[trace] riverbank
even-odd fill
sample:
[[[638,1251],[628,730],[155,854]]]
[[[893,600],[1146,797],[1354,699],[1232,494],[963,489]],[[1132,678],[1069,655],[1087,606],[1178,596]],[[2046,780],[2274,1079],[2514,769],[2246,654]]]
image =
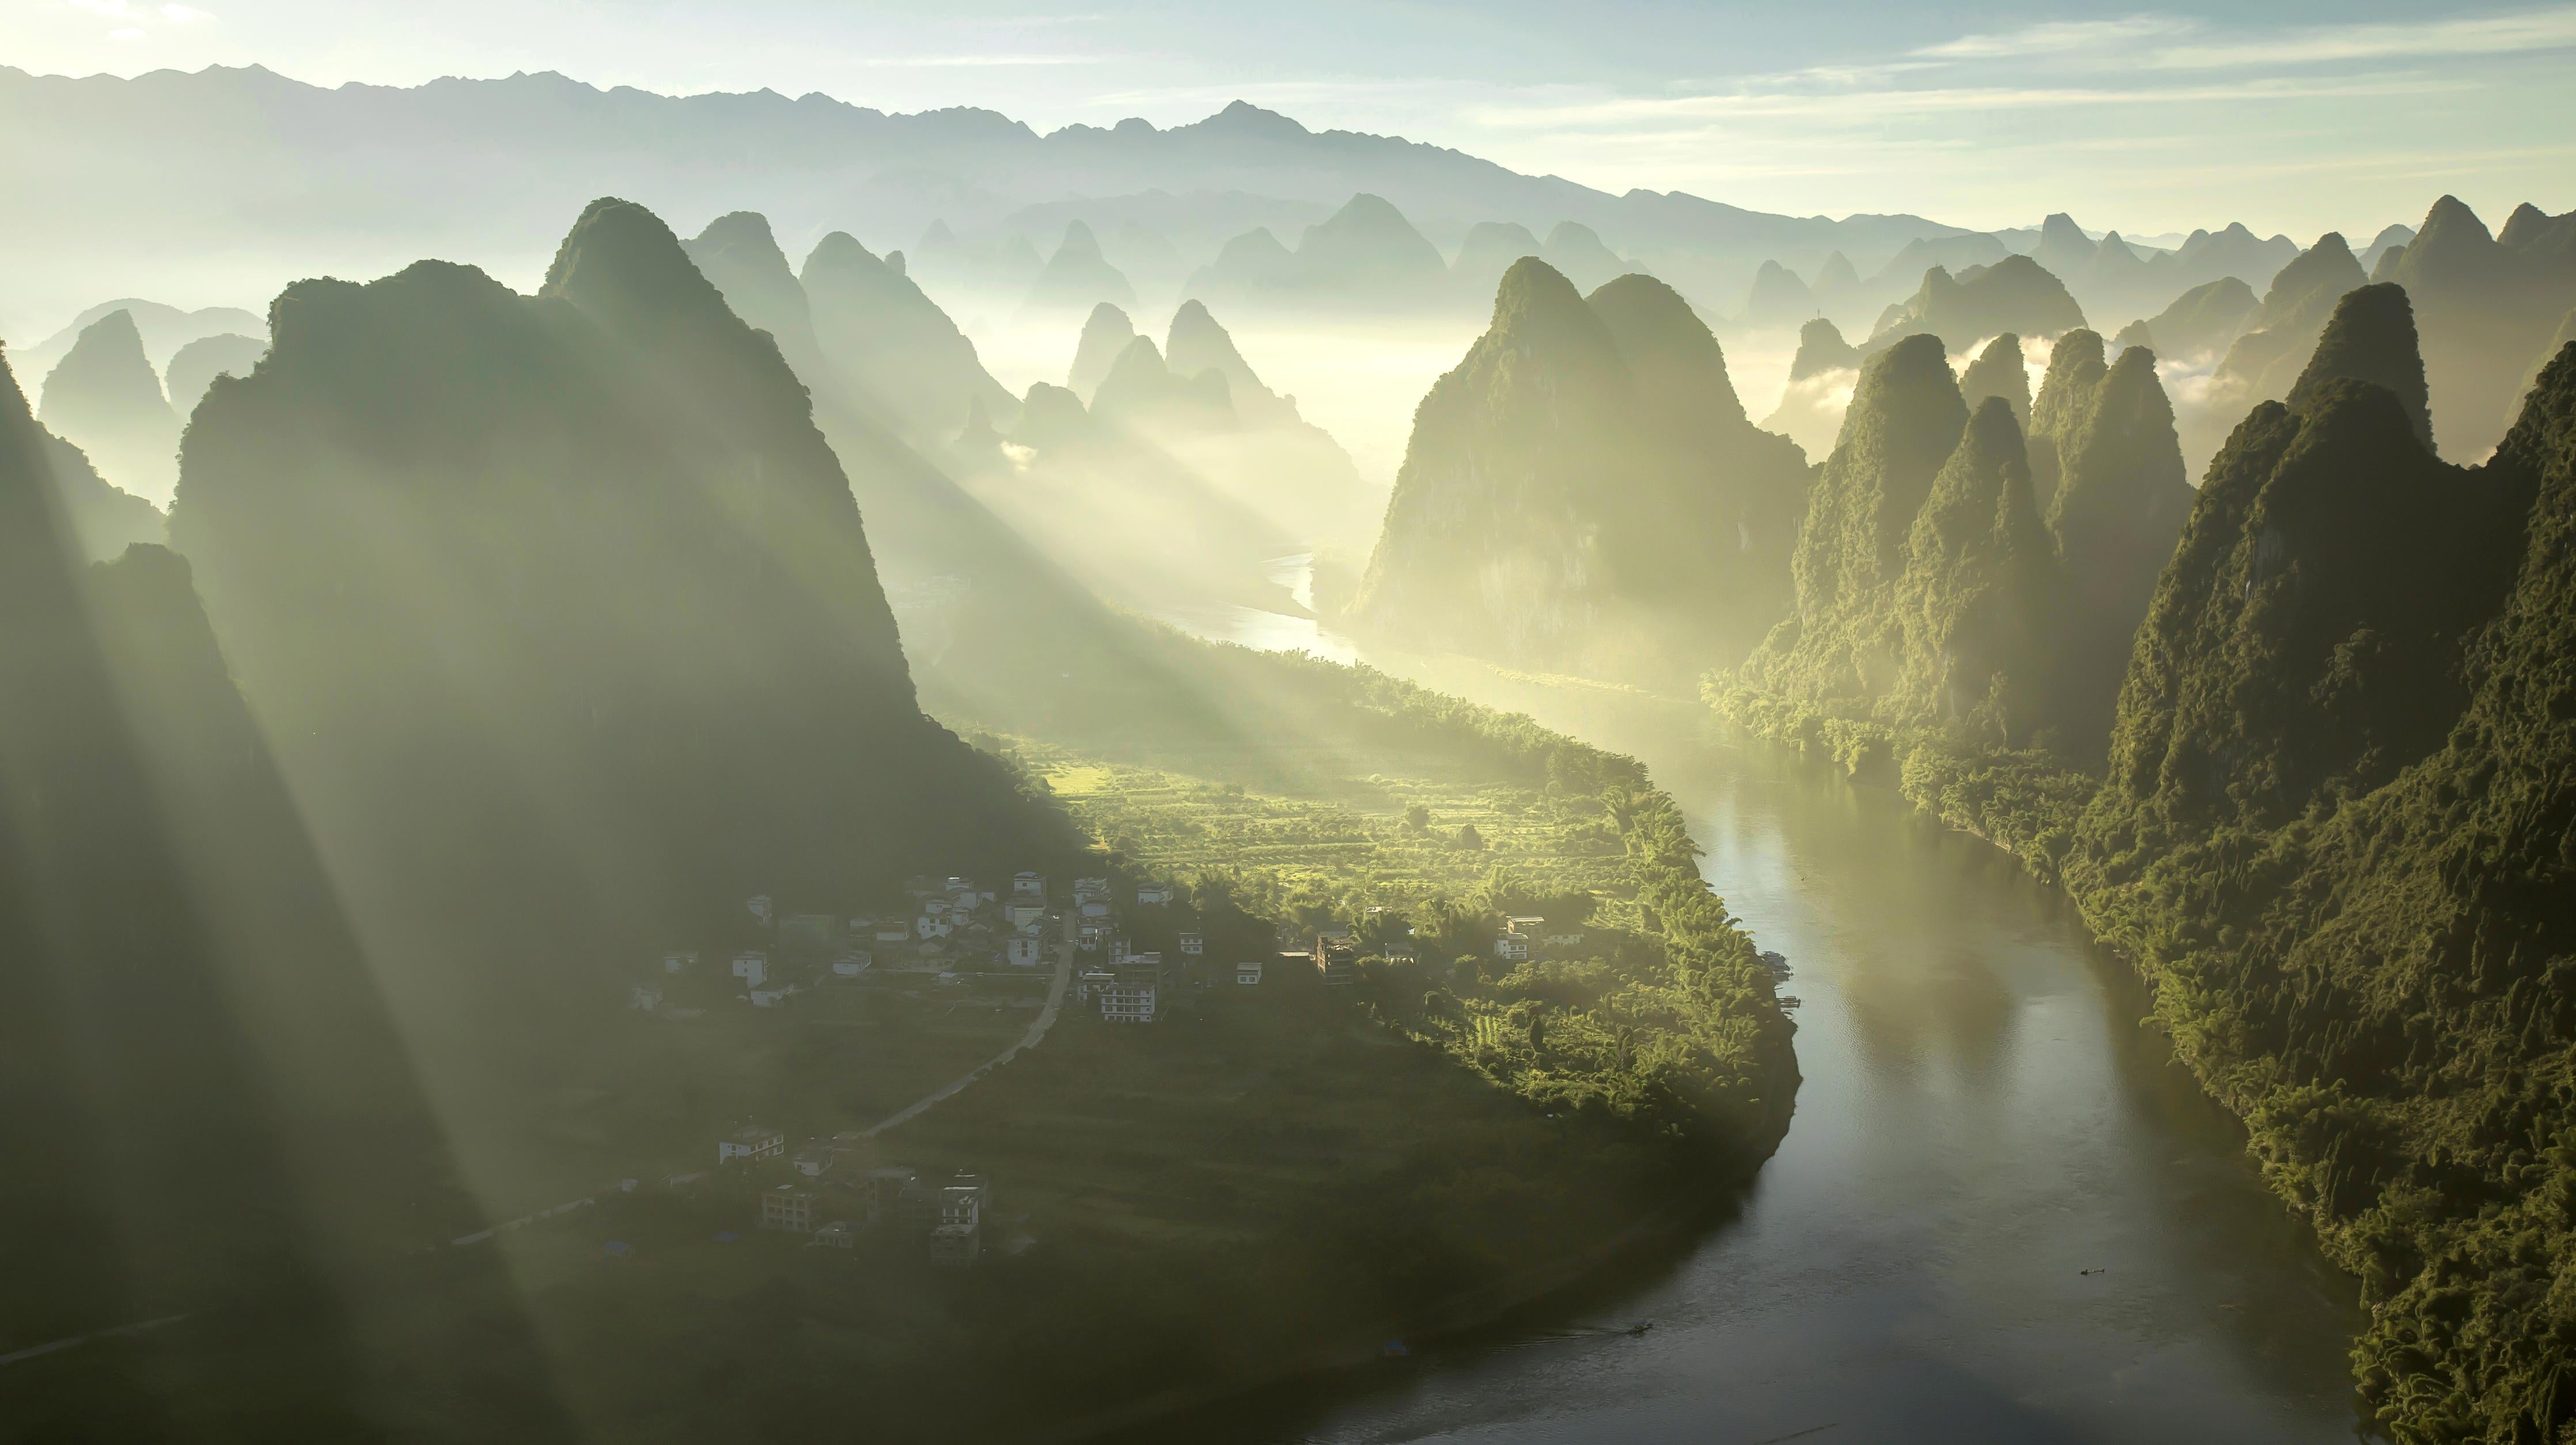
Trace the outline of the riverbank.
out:
[[[1718,680],[1708,688],[1711,707],[1752,735],[1831,759],[1854,779],[1893,788],[1921,812],[2000,850],[2069,899],[2088,934],[2144,981],[2151,1020],[2202,1090],[2240,1122],[2265,1186],[2335,1265],[2358,1282],[2368,1314],[2351,1348],[2355,1381],[2382,1424],[2415,1441],[2488,1439],[2503,1421],[2559,1422],[2569,1411],[2554,1378],[2576,1331],[2564,1310],[2539,1303],[2563,1277],[2564,1189],[2537,1183],[2576,1158],[2563,1142],[2551,1151],[2547,1073],[2566,1067],[2523,1058],[2568,1007],[2549,1002],[2549,987],[2505,986],[2492,963],[2400,994],[2342,977],[2358,964],[2327,960],[2370,909],[2335,870],[2378,851],[2339,841],[2361,799],[2342,796],[2269,832],[2224,819],[2193,827],[2125,805],[2096,779],[2042,752],[2005,753],[1844,719]],[[2443,969],[2436,931],[2383,938],[2381,950],[2418,952],[2405,970]],[[2448,1001],[2440,1010],[2409,1004],[2426,995]],[[2441,911],[2412,893],[2405,907]]]
[[[1723,725],[1704,705],[1438,657],[1372,658],[1387,670],[1643,761],[1684,810],[1708,880],[1754,935],[1792,960],[1799,1008],[1797,1121],[1724,1226],[1697,1232],[1687,1249],[1616,1269],[1449,1346],[1287,1383],[1111,1437],[1135,1445],[1289,1445],[1314,1440],[1471,1438],[1501,1445],[1651,1445],[1680,1437],[1761,1440],[1834,1425],[1854,1438],[1913,1438],[1927,1419],[1997,1445],[2148,1445],[2173,1438],[2311,1445],[2377,1437],[2356,1405],[2345,1349],[2362,1325],[2351,1279],[2328,1264],[2247,1163],[2244,1130],[2170,1054],[2162,1031],[2138,1029],[2146,989],[2133,970],[2090,945],[2062,891],[1884,790]],[[1643,1338],[1599,1336],[1589,1326],[1653,1318]]]
[[[1157,1352],[1186,1362],[1168,1386],[1036,1437],[1078,1440],[1378,1358],[1390,1338],[1421,1344],[1474,1332],[1648,1259],[1670,1260],[1733,1202],[1786,1132],[1797,1079],[1769,969],[1699,877],[1680,813],[1632,761],[1402,683],[1300,658],[1280,663],[1346,687],[1377,724],[1296,749],[1298,786],[1281,793],[1245,789],[1243,765],[1277,777],[1276,759],[1192,749],[1182,772],[1021,741],[1008,754],[1065,801],[1125,865],[1196,882],[1200,900],[1313,924],[1341,912],[1366,950],[1392,942],[1386,924],[1413,918],[1399,957],[1355,959],[1353,986],[1318,990],[1290,964],[1292,992],[1252,1003],[1217,977],[1150,1045],[1214,1031],[1221,1041],[1140,1068],[1135,1040],[1104,1056],[1078,1026],[1048,1054],[905,1142],[925,1159],[1039,1161],[1070,1132],[1093,1144],[1062,1180],[1037,1179],[1033,1211],[1093,1242],[1151,1232],[1168,1248],[1226,1233],[1217,1221],[1173,1201],[1222,1197],[1236,1227],[1267,1215],[1275,1227],[1322,1204],[1368,1266],[1322,1277],[1308,1258],[1291,1278],[1183,1258],[1181,1274],[1228,1279],[1227,1297],[1258,1298],[1281,1327],[1211,1360],[1203,1328]],[[1485,968],[1497,887],[1523,897],[1583,895],[1584,959]],[[1393,1069],[1376,1098],[1399,1115],[1319,1147],[1316,1120],[1353,1121],[1346,1105],[1310,1099],[1281,1111],[1234,1091],[1250,1075],[1346,1079],[1369,1067]],[[1262,1177],[1256,1163],[1303,1153],[1382,1161],[1362,1179]],[[1099,1161],[1121,1139],[1166,1141],[1120,1179],[1103,1177]],[[1246,1060],[1286,1031],[1340,1056]],[[1227,1095],[1226,1118],[1180,1118],[1172,1100]],[[1124,1118],[1074,1118],[1078,1092],[1123,1101]],[[1534,1006],[1556,1020],[1548,1041],[1529,1037]],[[1247,1116],[1260,1145],[1237,1157]]]

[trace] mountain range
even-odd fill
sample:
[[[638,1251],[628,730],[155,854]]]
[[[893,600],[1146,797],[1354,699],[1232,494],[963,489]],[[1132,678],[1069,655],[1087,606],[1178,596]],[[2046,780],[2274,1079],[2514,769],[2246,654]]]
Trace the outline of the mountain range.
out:
[[[122,186],[70,187],[19,160],[0,156],[0,188],[21,199],[20,223],[0,243],[0,264],[63,296],[111,294],[116,278],[149,274],[178,289],[259,292],[285,274],[374,273],[390,256],[424,251],[541,260],[561,217],[606,188],[678,217],[757,209],[798,246],[855,223],[873,248],[914,246],[936,222],[954,236],[1007,238],[1032,223],[1050,240],[1068,219],[1126,217],[1202,259],[1208,242],[1343,206],[1357,192],[1381,197],[1446,246],[1481,221],[1512,221],[1541,236],[1567,221],[1687,289],[1734,294],[1763,258],[1810,265],[1837,249],[1872,270],[1914,239],[1963,232],[1917,216],[1788,217],[1750,211],[1679,192],[1612,194],[1399,138],[1310,129],[1240,101],[1190,126],[1072,126],[1044,136],[995,112],[959,109],[896,116],[816,95],[728,94],[670,97],[622,87],[603,90],[554,74],[435,81],[417,87],[311,86],[256,67],[73,79],[0,68],[0,123],[19,133],[80,134],[92,155],[114,158]],[[189,254],[119,246],[103,238],[186,236]],[[400,189],[369,184],[390,163],[406,175]],[[301,199],[320,193],[340,198],[320,211]]]

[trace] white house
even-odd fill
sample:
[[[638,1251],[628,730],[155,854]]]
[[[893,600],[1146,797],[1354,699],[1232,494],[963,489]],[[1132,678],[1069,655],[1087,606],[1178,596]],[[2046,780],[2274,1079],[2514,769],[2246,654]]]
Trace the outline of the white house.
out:
[[[748,986],[756,989],[768,978],[768,958],[764,951],[750,950],[737,955],[731,962],[731,976],[745,981]]]
[[[1041,903],[1015,902],[1008,908],[1007,917],[1015,927],[1033,927],[1043,920],[1046,911]]]
[[[774,914],[773,901],[769,895],[756,895],[746,901],[746,908],[759,923],[766,925],[772,921]]]
[[[1025,967],[1038,965],[1042,960],[1042,951],[1038,940],[1030,935],[1013,936],[1006,944],[1006,958],[1011,965]]]
[[[664,996],[663,985],[654,981],[633,984],[630,995],[630,1008],[645,1011],[652,1011],[658,1008]]]
[[[1530,937],[1515,933],[1503,933],[1496,938],[1494,952],[1498,959],[1508,962],[1526,961],[1530,956]]]
[[[794,1167],[800,1176],[811,1178],[821,1177],[832,1166],[835,1157],[833,1148],[829,1144],[816,1143],[799,1150],[793,1157]]]
[[[1264,967],[1262,963],[1255,961],[1239,962],[1235,971],[1236,980],[1239,985],[1257,985],[1262,981]]]
[[[763,1008],[776,1007],[789,997],[801,991],[798,985],[792,982],[783,980],[751,988],[748,996],[753,1006]]]
[[[694,969],[699,960],[699,954],[692,951],[674,951],[664,954],[662,962],[662,970],[667,975],[673,975]]]
[[[1162,1015],[1164,973],[1160,953],[1147,952],[1128,956],[1110,970],[1106,981],[1095,986],[1103,1021],[1118,1023],[1153,1023]]]
[[[1139,906],[1152,906],[1167,905],[1172,901],[1173,890],[1165,885],[1145,885],[1139,887],[1136,901]]]
[[[784,1133],[776,1129],[745,1122],[737,1125],[718,1140],[718,1163],[737,1158],[756,1159],[772,1157],[784,1152],[786,1145]]]
[[[878,927],[873,940],[880,945],[902,944],[914,937],[911,927],[891,924]]]
[[[1204,952],[1204,944],[1203,935],[1197,931],[1183,931],[1179,933],[1178,945],[1180,954],[1190,957],[1201,957]]]
[[[1014,901],[1043,904],[1046,892],[1046,882],[1043,876],[1031,871],[1022,871],[1015,875],[1012,882],[1012,894]]]
[[[846,953],[835,959],[831,967],[834,975],[846,978],[856,978],[867,972],[872,963],[872,955],[867,952]]]

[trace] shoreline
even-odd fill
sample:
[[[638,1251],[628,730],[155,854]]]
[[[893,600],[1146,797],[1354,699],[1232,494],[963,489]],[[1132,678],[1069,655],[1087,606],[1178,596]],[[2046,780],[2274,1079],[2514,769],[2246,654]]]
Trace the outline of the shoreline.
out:
[[[1176,1421],[1195,1411],[1308,1381],[1320,1381],[1385,1361],[1384,1343],[1398,1339],[1414,1354],[1425,1347],[1458,1342],[1596,1286],[1607,1286],[1627,1266],[1641,1266],[1669,1246],[1677,1259],[1743,1202],[1785,1137],[1794,1113],[1796,1086],[1803,1081],[1791,1059],[1787,1089],[1768,1096],[1791,1101],[1765,1120],[1766,1131],[1752,1157],[1710,1168],[1704,1188],[1640,1218],[1614,1236],[1547,1263],[1530,1267],[1512,1280],[1435,1300],[1410,1321],[1384,1318],[1365,1328],[1353,1328],[1350,1338],[1268,1370],[1186,1388],[1176,1388],[1089,1416],[1078,1422],[1024,1437],[1029,1445],[1085,1445],[1120,1432]]]

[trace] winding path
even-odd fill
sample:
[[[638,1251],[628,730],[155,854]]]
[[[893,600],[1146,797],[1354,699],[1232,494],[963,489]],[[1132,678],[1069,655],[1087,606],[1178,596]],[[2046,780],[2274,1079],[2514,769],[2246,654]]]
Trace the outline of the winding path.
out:
[[[937,1104],[967,1088],[995,1068],[1010,1062],[1019,1052],[1038,1044],[1055,1023],[1069,985],[1075,950],[1073,916],[1067,915],[1064,938],[1059,942],[1057,970],[1046,1002],[1036,1019],[1016,1042],[989,1060],[862,1132],[861,1138],[871,1138],[914,1119]]]

